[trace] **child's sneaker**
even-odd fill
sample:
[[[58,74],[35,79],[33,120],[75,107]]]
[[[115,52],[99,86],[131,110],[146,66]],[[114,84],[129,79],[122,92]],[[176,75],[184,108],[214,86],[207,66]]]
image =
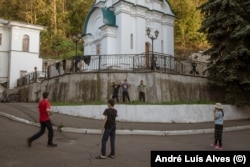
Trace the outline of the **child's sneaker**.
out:
[[[222,149],[224,148],[221,146],[216,146],[215,149],[223,150]]]
[[[211,145],[210,143],[210,146],[216,148],[218,146],[212,143]]]
[[[108,157],[114,159],[115,157],[115,155],[108,155]]]
[[[106,156],[100,155],[95,158],[97,159],[106,159]]]

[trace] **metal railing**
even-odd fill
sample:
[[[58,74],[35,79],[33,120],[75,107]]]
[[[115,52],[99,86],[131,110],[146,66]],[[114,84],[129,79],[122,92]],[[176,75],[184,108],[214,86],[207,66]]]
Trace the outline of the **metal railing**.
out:
[[[150,53],[148,54],[137,54],[133,55],[129,54],[120,55],[97,55],[81,56],[77,56],[67,59],[62,60],[47,67],[46,72],[35,72],[28,74],[21,78],[17,80],[17,85],[20,86],[42,81],[43,79],[48,78],[59,76],[67,73],[90,72],[100,71],[115,72],[119,71],[124,72],[152,71],[156,71],[170,73],[174,73],[184,75],[191,75],[198,76],[207,77],[207,63],[203,62],[194,61],[189,59],[183,59],[174,57],[170,55],[161,54],[157,53]]]
[[[121,55],[100,55],[78,56],[58,62],[49,66],[47,70],[48,74],[47,73],[48,78],[58,76],[66,73],[79,72],[110,71],[108,72],[121,71],[119,72],[126,71],[155,71],[172,73],[176,73],[184,75],[207,76],[207,63],[201,62],[185,59],[176,58],[170,55],[166,55],[157,53],[151,54]]]
[[[31,84],[36,82],[40,82],[45,79],[45,72],[37,71],[35,72],[34,72],[27,74],[26,75],[22,77],[17,80],[17,84],[18,88],[20,86]]]

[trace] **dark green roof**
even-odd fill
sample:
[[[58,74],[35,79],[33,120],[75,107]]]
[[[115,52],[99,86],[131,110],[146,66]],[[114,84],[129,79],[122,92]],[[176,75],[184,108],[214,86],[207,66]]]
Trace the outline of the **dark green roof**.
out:
[[[103,17],[103,21],[104,25],[114,26],[118,26],[116,24],[116,17],[113,11],[112,11],[108,8],[100,8],[102,12]],[[83,35],[85,35],[87,32],[87,27],[90,17],[94,11],[98,9],[98,7],[95,7],[93,5],[85,20],[83,31]]]
[[[103,18],[103,22],[107,25],[112,26],[116,26],[116,17],[113,11],[112,11],[108,8],[102,8],[101,11],[102,9]]]

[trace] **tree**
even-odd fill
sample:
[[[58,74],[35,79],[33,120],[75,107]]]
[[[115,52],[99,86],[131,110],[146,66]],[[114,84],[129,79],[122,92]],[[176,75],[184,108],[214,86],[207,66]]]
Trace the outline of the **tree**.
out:
[[[250,95],[250,48],[249,40],[250,34],[250,21],[249,17],[250,13],[250,1],[234,0],[210,0],[199,7],[205,18],[200,29],[201,32],[207,34],[207,38],[211,46],[206,53],[211,55],[209,70],[209,82],[210,86],[214,86],[223,90],[225,90],[225,102],[237,104],[242,104],[249,103]]]
[[[202,33],[198,32],[199,27],[200,28],[203,18],[203,17],[200,12],[197,8],[199,6],[207,0],[167,0],[169,1],[174,12],[176,16],[175,27],[175,43],[176,51],[181,50],[187,51],[187,49],[197,50],[207,48],[208,46],[205,35]]]
[[[71,38],[73,34],[82,33],[84,20],[94,0],[34,0],[0,0],[0,17],[4,19],[25,22],[25,23],[41,25],[46,27],[46,31],[41,32],[41,56],[44,58],[65,58],[69,57],[74,56],[75,50],[75,45]],[[79,45],[79,53],[83,52],[83,47]]]

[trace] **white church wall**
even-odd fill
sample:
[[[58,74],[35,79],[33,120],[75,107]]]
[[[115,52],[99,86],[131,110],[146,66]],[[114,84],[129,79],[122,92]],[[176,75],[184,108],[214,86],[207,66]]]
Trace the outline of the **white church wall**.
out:
[[[84,41],[84,53],[85,55],[89,55],[93,54],[92,51],[93,43],[91,41],[93,40],[93,36],[89,35],[86,35],[83,37]]]
[[[166,28],[166,33],[167,31],[165,39],[167,39],[165,42],[167,43],[163,46],[166,48],[165,53],[169,54],[174,56],[174,41],[173,43],[174,39],[174,34],[173,34],[174,32],[173,27],[167,26],[168,27],[164,27]]]
[[[115,38],[111,37],[110,36],[107,40],[107,41],[110,45],[105,46],[107,47],[107,49],[111,55],[116,53],[116,45],[117,43]]]
[[[136,39],[136,32],[137,32],[136,28],[135,24],[136,26],[136,22],[135,20],[131,18],[130,20],[130,24],[129,22],[131,28],[130,29],[129,40],[130,38],[129,47],[129,54],[134,54],[138,53],[137,50],[138,46],[139,47],[137,42],[136,41],[137,37]]]
[[[167,33],[164,37],[165,29],[166,31],[170,30],[173,31],[173,29],[161,28],[167,25],[162,24],[162,14],[157,12],[147,11],[147,9],[140,7],[142,6],[146,6],[151,9],[157,8],[158,11],[162,10],[160,3],[156,3],[152,5],[151,2],[145,3],[145,1],[136,2],[132,2],[141,6],[134,7],[130,4],[124,3],[125,4],[120,4],[116,6],[118,10],[115,12],[120,14],[117,17],[117,23],[119,27],[121,35],[121,39],[118,39],[122,46],[120,50],[121,50],[121,54],[134,54],[132,53],[139,54],[145,52],[145,43],[148,42],[152,46],[152,40],[147,37],[145,28],[149,27],[152,29],[152,33],[154,36],[154,30],[158,30],[160,33],[157,40],[154,40],[154,52],[156,52],[174,55],[174,53],[173,44],[167,47],[161,43],[168,44],[167,39],[173,43],[173,32],[165,32]],[[131,34],[133,34],[135,40],[134,42],[136,46],[131,50]],[[152,47],[150,47],[150,51],[152,51]]]
[[[120,14],[118,15],[117,16],[117,20],[120,20],[117,22],[121,24],[119,24],[119,29],[118,31],[120,39],[118,38],[117,37],[117,42],[120,43],[121,47],[120,45],[120,50],[118,50],[118,54],[126,54],[129,49],[130,45],[130,35],[127,34],[131,34],[129,28],[130,30],[129,26],[130,16],[127,14]]]
[[[145,26],[146,28],[145,18],[140,17],[136,17],[134,20],[135,24],[134,23],[136,31],[135,33],[136,45],[136,47],[134,49],[136,53],[144,53],[145,51],[145,47],[146,35],[146,31]]]
[[[102,51],[101,49],[101,54],[106,54],[108,53],[112,55],[112,54],[116,54],[117,52],[116,47],[117,39],[116,41],[117,33],[117,27],[108,26],[104,26],[100,28],[101,32],[102,32],[101,35],[102,40],[101,41],[101,45]]]
[[[9,56],[10,56],[9,67],[9,82],[8,84],[9,88],[13,88],[17,86],[17,79],[21,77],[20,74],[21,71],[26,71],[27,73],[34,72],[34,67],[38,67],[37,68],[38,71],[42,71],[42,59],[39,58],[40,42],[40,30],[30,28],[32,29],[27,29],[27,27],[23,27],[17,23],[18,24],[13,23],[12,25],[11,32],[11,46],[10,51],[11,49]],[[23,39],[24,35],[28,35],[29,37],[29,47],[28,52],[23,52]]]
[[[27,73],[35,72],[34,71],[34,67],[37,67],[37,71],[42,71],[42,59],[39,59],[37,54],[27,53],[25,53],[12,51],[10,53],[11,60],[10,58],[10,69],[9,73],[11,74],[9,77],[9,88],[13,88],[17,86],[17,79],[21,77],[20,75],[20,71],[27,71]],[[20,63],[21,62],[23,63]]]
[[[109,8],[110,6],[114,7],[114,12],[116,20],[117,32],[115,38],[114,36],[116,48],[113,47],[114,41],[113,39],[106,39],[101,34],[105,33],[105,29],[101,28],[106,24],[103,21],[103,17],[108,17],[103,15],[101,8],[96,9],[92,9],[90,17],[88,19],[85,31],[84,41],[84,49],[85,55],[96,55],[96,45],[101,44],[101,54],[138,54],[145,53],[145,44],[148,43],[152,46],[152,41],[147,37],[146,30],[147,27],[151,28],[153,35],[155,30],[159,30],[160,34],[157,40],[154,41],[154,52],[174,55],[174,51],[173,44],[169,45],[167,44],[171,42],[174,43],[173,32],[163,32],[166,31],[173,31],[174,16],[171,10],[166,2],[147,0],[133,0],[125,1],[114,0],[110,1],[101,1],[105,3],[101,5],[101,6]],[[96,0],[96,4],[100,7],[100,3],[99,4]],[[89,34],[93,34],[91,39]],[[152,51],[151,46],[148,50]],[[170,29],[164,26],[170,26]],[[104,43],[106,42],[112,42],[110,43]]]
[[[42,71],[42,59],[39,58],[40,46],[40,31],[44,29],[44,26],[33,25],[20,22],[3,20],[4,19],[0,19],[0,32],[2,35],[2,43],[0,46],[0,78],[1,82],[4,81],[8,81],[8,88],[11,89],[17,86],[17,81],[21,76],[21,72],[34,72],[34,67],[37,67],[37,71]],[[23,51],[23,40],[26,35],[28,36],[28,51]]]
[[[88,35],[84,37],[85,44],[85,55],[93,55],[97,54],[96,46],[101,43],[99,37],[100,39],[100,34],[101,32],[99,28],[104,25],[103,22],[103,18],[100,9],[96,9],[92,14],[89,20],[90,20],[88,26],[87,25],[88,33],[90,35]],[[101,48],[106,48],[102,46],[101,46]],[[103,54],[102,51],[101,54]]]
[[[171,37],[169,37],[169,33],[167,31],[167,27],[162,24],[161,27],[159,36],[162,36],[163,40],[162,38],[161,49],[163,53],[169,53],[167,54],[173,53],[170,51],[173,49],[169,50],[170,49],[168,45],[168,44],[171,39]],[[172,55],[174,54],[170,54]]]
[[[117,30],[116,39],[116,54],[121,54],[121,52],[122,44],[118,41],[121,39],[122,39],[121,29],[120,26],[119,26]],[[121,15],[119,13],[116,17],[116,24],[119,25],[121,25],[122,21]]]
[[[9,33],[8,29],[3,26],[5,25],[0,25],[0,34],[2,34],[2,38],[0,48],[0,82],[4,82],[7,81],[8,73],[8,60],[9,62],[8,58],[9,44]]]
[[[11,48],[9,49],[17,51],[22,51],[23,38],[25,34],[29,36],[29,52],[37,53],[38,55],[39,51],[39,40],[40,42],[39,35],[40,32],[39,32],[36,30],[29,29],[27,32],[27,28],[25,28],[13,26],[11,29]]]
[[[0,47],[0,52],[7,52],[9,49],[9,38],[10,40],[9,35],[9,30],[7,28],[3,27],[0,25],[0,32],[2,35],[2,39]]]
[[[8,53],[6,52],[1,52],[0,55],[0,82],[7,81],[8,73]]]
[[[166,2],[162,2],[158,0],[152,0],[154,1],[150,0],[126,0],[129,2],[136,5],[140,6],[144,6],[150,9],[150,10],[163,11],[163,9],[165,13],[173,14],[172,13],[172,12],[170,8]],[[117,2],[120,0],[115,0],[115,2]]]
[[[100,53],[101,55],[107,53],[108,51],[108,47],[107,42],[109,41],[107,37],[106,37],[102,39],[100,44],[101,48],[100,49]],[[97,54],[97,53],[96,52],[96,54]]]

